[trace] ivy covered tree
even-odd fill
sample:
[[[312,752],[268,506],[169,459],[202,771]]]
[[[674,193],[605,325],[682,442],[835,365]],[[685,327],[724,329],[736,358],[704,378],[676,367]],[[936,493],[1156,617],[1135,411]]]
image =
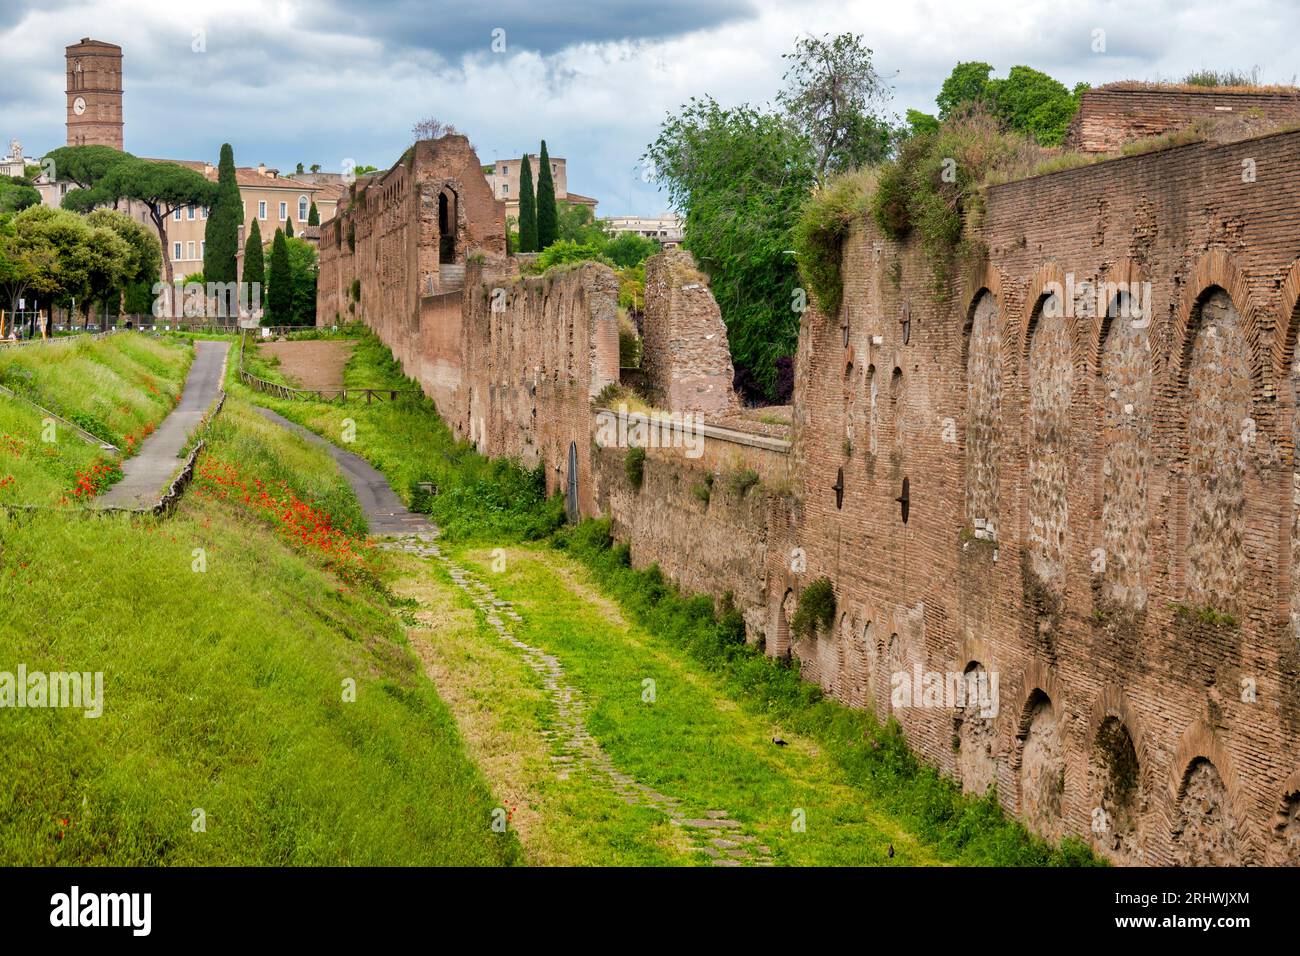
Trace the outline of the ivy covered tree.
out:
[[[554,183],[545,139],[541,143],[537,192],[537,250],[544,250],[558,238],[557,212]]]
[[[210,209],[205,228],[205,240],[203,260],[203,273],[207,282],[232,283],[237,279],[238,232],[244,218],[243,208],[231,146],[227,143],[222,145],[220,152],[216,198]]]
[[[522,157],[520,173],[519,216],[519,242],[518,251],[525,253],[538,252],[537,211],[530,160],[526,154]]]
[[[267,278],[268,289],[266,299],[265,325],[280,326],[292,324],[293,310],[293,293],[287,240],[283,232],[277,228],[273,242]]]

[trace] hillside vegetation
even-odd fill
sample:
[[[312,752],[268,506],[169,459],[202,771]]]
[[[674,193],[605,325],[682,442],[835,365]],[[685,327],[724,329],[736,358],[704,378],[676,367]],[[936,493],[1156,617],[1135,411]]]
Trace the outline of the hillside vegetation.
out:
[[[29,404],[0,393],[0,503],[48,505],[91,498],[120,478],[120,459],[131,455],[177,403],[194,353],[191,344],[183,340],[156,339],[137,332],[121,332],[104,338],[72,337],[45,345],[0,348],[0,385],[121,449],[121,457],[88,442],[61,422],[46,423],[47,414]]]

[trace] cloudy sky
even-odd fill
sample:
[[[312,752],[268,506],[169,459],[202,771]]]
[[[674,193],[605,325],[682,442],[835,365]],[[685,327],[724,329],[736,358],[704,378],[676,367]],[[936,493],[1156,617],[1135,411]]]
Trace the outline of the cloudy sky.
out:
[[[600,199],[599,214],[657,214],[665,201],[641,175],[639,157],[665,114],[693,95],[709,94],[725,104],[770,102],[781,85],[782,56],[800,33],[860,32],[895,89],[891,109],[900,115],[909,107],[932,111],[936,90],[957,61],[986,60],[1001,74],[1020,62],[1047,71],[1064,82],[1176,79],[1197,68],[1258,70],[1261,82],[1293,83],[1297,69],[1293,45],[1300,19],[1295,0],[1046,0],[938,2],[833,0],[500,0],[493,4],[361,0],[0,0],[0,142],[20,138],[29,156],[64,143],[64,47],[88,35],[124,47],[126,149],[144,156],[215,160],[221,143],[231,141],[240,165],[266,164],[290,171],[299,161],[337,171],[346,159],[384,167],[409,144],[411,123],[429,115],[453,123],[469,135],[484,162],[515,156],[546,138],[552,154],[568,157],[570,189]],[[1105,52],[1095,52],[1097,31],[1104,31]]]

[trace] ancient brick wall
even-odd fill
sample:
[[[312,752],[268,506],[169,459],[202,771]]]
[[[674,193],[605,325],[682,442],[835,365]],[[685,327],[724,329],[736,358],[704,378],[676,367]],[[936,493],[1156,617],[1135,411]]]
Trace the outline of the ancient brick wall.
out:
[[[836,586],[839,619],[832,633],[793,643],[806,676],[838,697],[896,717],[923,757],[973,790],[995,781],[1004,807],[1047,836],[1078,835],[1117,860],[1151,863],[1296,861],[1300,854],[1300,723],[1297,640],[1300,474],[1295,458],[1297,374],[1293,352],[1300,283],[1300,134],[1283,133],[1229,144],[1197,144],[993,187],[978,235],[987,253],[954,263],[936,295],[936,266],[915,241],[888,242],[868,222],[857,225],[844,245],[844,308],[833,320],[809,311],[801,331],[795,411],[798,514],[790,546],[806,563],[800,572],[769,531],[767,647],[782,652],[800,589],[823,574]],[[998,713],[987,719],[938,695],[930,701],[893,700],[892,674],[998,675]]]
[[[1199,120],[1240,120],[1267,128],[1300,122],[1300,95],[1283,92],[1168,89],[1155,87],[1103,88],[1086,91],[1065,138],[1065,147],[1088,152],[1114,152],[1130,142],[1184,128]]]

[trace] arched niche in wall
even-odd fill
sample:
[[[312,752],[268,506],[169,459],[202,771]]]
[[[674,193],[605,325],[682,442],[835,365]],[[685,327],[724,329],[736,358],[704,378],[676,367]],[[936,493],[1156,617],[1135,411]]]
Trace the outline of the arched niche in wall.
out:
[[[1039,297],[1031,316],[1025,350],[1029,416],[1026,444],[1028,461],[1027,544],[1031,569],[1041,584],[1059,596],[1065,587],[1072,457],[1071,436],[1071,406],[1074,383],[1073,345],[1070,325],[1073,306],[1054,290]]]
[[[1000,452],[1002,365],[1002,322],[998,300],[991,290],[984,288],[979,291],[972,302],[967,319],[965,348],[966,408],[965,439],[965,511],[967,526],[993,528],[997,526],[998,461]]]

